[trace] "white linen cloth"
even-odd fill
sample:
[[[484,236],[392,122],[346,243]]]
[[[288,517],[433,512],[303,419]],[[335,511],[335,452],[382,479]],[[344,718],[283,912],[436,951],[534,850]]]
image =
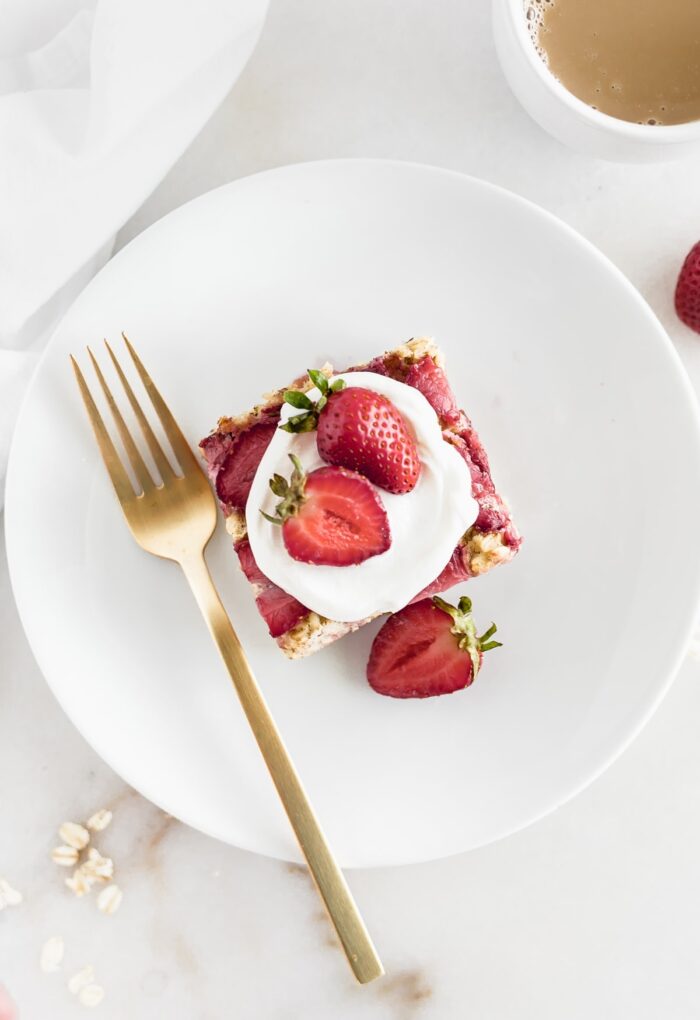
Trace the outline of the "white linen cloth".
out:
[[[269,0],[0,0],[0,508],[12,427],[26,383],[52,327],[82,287],[109,257],[117,231],[152,191],[215,110],[240,73],[258,40]]]

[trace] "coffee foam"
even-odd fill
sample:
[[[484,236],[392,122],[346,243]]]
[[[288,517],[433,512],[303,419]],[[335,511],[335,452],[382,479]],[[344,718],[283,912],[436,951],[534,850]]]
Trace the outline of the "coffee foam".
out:
[[[548,58],[546,53],[540,44],[539,35],[544,19],[544,14],[547,8],[555,6],[555,0],[523,0],[523,7],[527,26],[531,39],[536,50],[541,59],[547,64]]]

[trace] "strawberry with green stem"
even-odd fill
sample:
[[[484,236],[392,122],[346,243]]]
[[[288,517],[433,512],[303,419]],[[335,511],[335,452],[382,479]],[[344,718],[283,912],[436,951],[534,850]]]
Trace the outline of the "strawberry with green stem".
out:
[[[286,391],[283,400],[299,411],[279,427],[291,433],[317,432],[317,447],[320,457],[327,463],[361,473],[376,485],[392,493],[400,494],[410,492],[418,481],[421,467],[416,441],[409,425],[392,402],[384,395],[364,387],[347,386],[341,378],[331,383],[319,370],[309,370],[309,376],[321,395],[315,402],[307,394],[296,391]]]
[[[368,683],[380,694],[397,698],[422,698],[451,693],[469,686],[479,673],[485,651],[502,646],[492,638],[497,629],[494,623],[479,637],[471,612],[472,602],[464,595],[456,607],[436,596],[409,605],[389,617],[374,639],[367,667]]]
[[[297,456],[289,454],[294,469],[289,481],[277,473],[270,481],[270,489],[280,500],[276,507],[274,516],[260,511],[265,520],[281,527],[284,545],[291,557],[298,561],[318,565],[351,566],[386,551],[391,543],[389,521],[379,495],[364,476],[340,467],[323,467],[306,474]]]

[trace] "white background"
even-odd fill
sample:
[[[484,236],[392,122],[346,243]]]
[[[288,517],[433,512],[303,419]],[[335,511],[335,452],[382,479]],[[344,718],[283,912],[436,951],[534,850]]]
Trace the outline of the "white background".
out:
[[[693,1020],[700,1014],[700,988],[696,978],[700,939],[699,799],[700,777],[700,665],[690,658],[653,721],[622,759],[577,800],[518,836],[468,855],[422,866],[352,873],[349,877],[390,976],[364,990],[354,985],[307,879],[293,868],[220,845],[167,818],[132,792],[91,752],[55,704],[33,661],[16,618],[3,555],[0,566],[0,872],[24,892],[25,903],[0,913],[0,979],[12,992],[24,1020],[64,1020],[83,1011],[65,989],[65,977],[90,962],[108,993],[97,1014],[117,1020],[150,1020],[158,1014],[178,1020],[454,1020],[584,1020],[610,1018]],[[568,152],[532,124],[505,87],[493,53],[487,5],[481,0],[361,0],[352,5],[338,0],[274,1],[260,44],[238,84],[205,130],[119,237],[121,246],[156,219],[195,195],[237,177],[288,162],[337,156],[382,156],[432,163],[486,178],[534,200],[578,229],[615,261],[649,300],[677,345],[697,389],[700,384],[700,339],[676,322],[672,307],[674,277],[687,250],[700,236],[699,163],[636,168],[606,164]],[[120,913],[105,919],[90,900],[74,901],[48,857],[60,821],[84,816],[107,803],[115,807],[115,821],[99,844],[115,858],[125,897]],[[694,541],[696,524],[674,507],[659,528],[659,549],[641,551],[653,571],[654,555],[682,555],[683,541]],[[37,966],[41,943],[51,934],[63,935],[67,947],[64,973],[46,977]],[[653,619],[663,606],[650,605],[649,640],[654,641]]]

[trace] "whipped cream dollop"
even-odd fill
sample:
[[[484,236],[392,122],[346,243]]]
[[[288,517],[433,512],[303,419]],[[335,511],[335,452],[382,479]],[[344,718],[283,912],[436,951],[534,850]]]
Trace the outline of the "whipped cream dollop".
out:
[[[292,469],[288,454],[296,453],[307,473],[326,465],[317,452],[315,432],[294,434],[277,429],[256,471],[246,508],[246,521],[252,552],[261,571],[280,588],[323,617],[339,622],[357,622],[375,614],[398,611],[439,575],[463,534],[475,521],[479,507],[472,495],[470,470],[456,449],[443,439],[437,416],[425,397],[415,388],[375,373],[356,372],[333,377],[343,379],[347,387],[360,386],[384,395],[396,406],[415,435],[421,466],[420,478],[412,491],[398,496],[376,488],[389,518],[392,543],[388,550],[357,565],[339,567],[308,564],[293,560],[284,546],[281,528],[265,520],[259,510],[273,515],[278,500],[269,489],[269,481],[276,472],[288,478]],[[281,415],[282,421],[299,412],[285,403]],[[321,396],[315,389],[308,392],[312,400]]]

